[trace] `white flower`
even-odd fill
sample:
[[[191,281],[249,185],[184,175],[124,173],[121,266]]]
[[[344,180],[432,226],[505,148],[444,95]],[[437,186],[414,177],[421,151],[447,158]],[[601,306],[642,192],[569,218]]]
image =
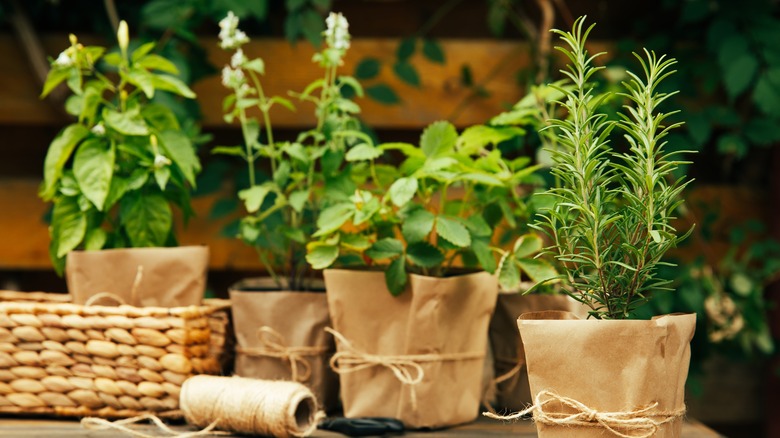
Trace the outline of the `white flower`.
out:
[[[233,69],[228,66],[225,66],[222,71],[222,83],[225,87],[232,88],[238,88],[242,86],[245,82],[245,77],[243,71],[240,69]]]
[[[219,44],[222,49],[232,49],[237,48],[246,43],[249,42],[248,36],[242,31],[238,29],[239,20],[237,16],[234,15],[232,11],[229,11],[227,16],[219,22],[220,31],[219,34],[220,43]]]
[[[73,65],[75,62],[73,58],[68,54],[66,49],[66,51],[61,52],[54,62],[54,65],[60,67],[67,67]]]
[[[165,156],[159,153],[155,155],[154,163],[154,167],[158,169],[171,164],[171,160]]]
[[[91,131],[96,134],[101,136],[105,134],[105,128],[103,124],[101,123],[99,123],[97,124],[91,128]]]
[[[347,19],[340,13],[331,12],[326,19],[326,24],[327,28],[325,31],[326,43],[332,48],[339,50],[347,50],[350,46],[350,35],[348,29],[349,25]]]
[[[118,44],[123,53],[126,53],[128,47],[129,41],[129,36],[128,25],[123,19],[119,24],[117,32],[117,36]]]
[[[244,54],[241,48],[239,48],[234,54],[231,58],[230,65],[234,68],[238,68],[242,65],[247,61],[247,57]]]

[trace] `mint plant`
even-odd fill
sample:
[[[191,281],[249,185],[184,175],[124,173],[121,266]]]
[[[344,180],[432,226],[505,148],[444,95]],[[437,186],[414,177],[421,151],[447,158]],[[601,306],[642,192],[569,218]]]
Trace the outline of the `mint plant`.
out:
[[[231,12],[220,23],[220,46],[233,52],[230,63],[222,72],[223,85],[232,92],[224,99],[225,118],[230,124],[238,120],[243,134],[243,145],[217,147],[212,152],[237,156],[246,162],[250,185],[237,193],[248,213],[241,219],[238,238],[255,247],[262,264],[279,286],[295,290],[310,290],[314,272],[305,260],[305,246],[312,234],[328,199],[347,199],[356,189],[352,166],[347,160],[362,149],[354,135],[346,136],[345,132],[359,132],[361,125],[356,116],[360,111],[359,105],[345,96],[345,88],[349,87],[360,97],[364,91],[354,78],[339,75],[338,70],[350,45],[347,19],[340,14],[332,13],[326,18],[325,47],[312,59],[323,71],[323,77],[314,81],[300,93],[289,93],[301,103],[313,106],[317,122],[311,129],[301,133],[292,141],[278,141],[274,135],[271,112],[276,105],[295,111],[294,103],[286,97],[266,95],[261,79],[265,72],[265,64],[261,58],[247,59],[241,47],[250,40],[238,27],[239,19]],[[261,164],[271,171],[266,175],[258,171]]]
[[[419,146],[406,143],[386,143],[374,145],[369,137],[356,132],[344,132],[345,136],[356,136],[363,141],[347,153],[346,160],[369,165],[366,182],[348,198],[334,201],[319,216],[313,242],[309,242],[307,259],[315,269],[323,269],[335,264],[384,269],[388,290],[394,295],[401,294],[407,283],[407,273],[442,277],[454,273],[463,267],[494,272],[497,268],[493,240],[500,224],[514,221],[513,204],[522,203],[521,194],[515,189],[519,184],[530,181],[536,169],[523,157],[513,160],[506,159],[496,145],[524,132],[516,127],[473,126],[459,134],[450,122],[440,121],[430,125],[422,133]],[[381,163],[380,158],[387,158],[390,154],[403,156],[399,167]]]
[[[117,35],[119,51],[107,53],[105,47],[81,45],[75,35],[70,35],[70,46],[53,60],[40,97],[44,97],[64,81],[73,94],[66,100],[66,110],[78,120],[65,127],[50,144],[44,163],[44,179],[39,192],[42,199],[53,204],[50,229],[50,256],[58,272],[62,274],[66,253],[76,249],[96,250],[106,248],[165,246],[176,244],[173,227],[173,205],[182,210],[185,219],[192,215],[190,196],[200,165],[192,139],[198,133],[189,126],[183,126],[168,107],[154,102],[155,95],[166,92],[186,98],[195,98],[193,91],[177,77],[178,70],[172,62],[154,53],[155,43],[145,43],[130,52],[127,23],[121,21]]]
[[[666,152],[664,139],[679,123],[664,125],[666,118],[672,114],[660,111],[661,104],[673,94],[660,92],[658,86],[670,73],[675,61],[645,50],[644,57],[635,54],[642,69],[642,77],[627,71],[630,80],[623,84],[626,91],[616,96],[626,101],[620,120],[610,120],[598,108],[612,95],[596,91],[594,83],[596,73],[603,67],[595,67],[592,61],[602,54],[589,55],[584,45],[593,26],[583,29],[585,16],[575,22],[571,32],[555,31],[569,47],[557,47],[570,61],[563,73],[574,87],[560,87],[564,96],[561,104],[568,116],[550,120],[550,128],[558,138],[558,148],[551,149],[553,161],[552,173],[562,184],[547,191],[555,200],[555,206],[543,212],[539,226],[554,242],[550,249],[566,272],[565,278],[570,286],[569,294],[589,307],[591,316],[601,319],[628,318],[637,307],[647,299],[650,291],[663,289],[669,282],[657,277],[657,267],[663,264],[662,255],[687,236],[679,236],[671,222],[676,209],[682,202],[681,193],[688,183],[673,179],[672,174],[682,162],[675,158],[682,152]],[[623,152],[610,148],[609,134],[615,128],[622,131],[627,150]]]

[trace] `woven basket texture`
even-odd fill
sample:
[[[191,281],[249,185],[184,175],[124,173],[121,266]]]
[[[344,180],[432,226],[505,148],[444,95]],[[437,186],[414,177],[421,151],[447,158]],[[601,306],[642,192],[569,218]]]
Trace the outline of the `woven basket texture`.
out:
[[[60,416],[97,416],[107,418],[129,417],[149,413],[165,418],[182,418],[178,400],[182,383],[194,374],[220,374],[226,336],[225,306],[211,305],[169,308],[122,306],[87,306],[71,304],[67,295],[0,291],[0,414],[40,414]]]

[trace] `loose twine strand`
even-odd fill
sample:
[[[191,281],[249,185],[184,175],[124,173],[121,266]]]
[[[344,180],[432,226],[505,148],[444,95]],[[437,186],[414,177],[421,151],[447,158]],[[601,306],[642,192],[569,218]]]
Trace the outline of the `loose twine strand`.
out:
[[[508,371],[501,375],[492,379],[490,385],[484,390],[481,402],[484,407],[492,414],[498,415],[494,408],[490,405],[490,392],[493,387],[497,388],[497,385],[518,375],[522,368],[524,367],[525,363],[524,359],[511,360],[499,359],[495,359],[504,362],[514,363],[514,367]],[[517,379],[510,385],[510,389],[517,385]]]
[[[80,423],[82,427],[88,430],[114,430],[126,433],[139,438],[160,438],[161,435],[157,434],[152,435],[139,430],[127,426],[140,423],[144,421],[150,421],[156,425],[157,429],[168,436],[179,438],[192,438],[211,435],[230,435],[230,432],[214,431],[220,420],[214,421],[202,430],[189,432],[180,432],[172,429],[167,425],[157,416],[150,414],[146,414],[117,421],[110,421],[102,418],[90,417],[83,418]]]
[[[317,356],[325,354],[329,349],[325,346],[287,346],[284,338],[279,332],[268,326],[262,326],[257,331],[257,337],[261,343],[260,348],[242,347],[236,347],[236,352],[249,356],[260,357],[269,357],[279,359],[290,364],[291,380],[299,382],[306,382],[311,378],[312,372],[312,366],[307,356]]]
[[[130,296],[130,305],[138,305],[137,292],[143,278],[143,265],[138,265],[131,289]],[[115,300],[118,305],[122,305],[127,304],[121,297],[113,293],[107,292],[100,292],[93,295],[85,301],[85,306],[91,306],[101,299],[108,298]]]
[[[331,328],[325,328],[325,331],[333,335],[342,348],[330,358],[330,366],[337,374],[347,374],[379,366],[389,369],[400,383],[410,388],[410,400],[412,409],[417,410],[417,399],[415,386],[423,381],[425,373],[421,363],[468,360],[480,359],[485,356],[485,352],[438,353],[403,355],[378,355],[366,353],[356,349],[345,336]]]
[[[484,412],[483,415],[490,418],[502,420],[514,420],[532,413],[535,422],[547,425],[578,427],[595,427],[602,428],[621,438],[648,438],[654,435],[661,425],[680,419],[686,412],[685,408],[667,412],[650,412],[658,406],[658,401],[646,407],[624,412],[599,412],[572,398],[561,396],[551,391],[543,390],[536,395],[534,405],[516,413],[504,416],[489,412]],[[549,412],[545,411],[545,406],[551,403],[558,403],[573,409],[575,413]]]

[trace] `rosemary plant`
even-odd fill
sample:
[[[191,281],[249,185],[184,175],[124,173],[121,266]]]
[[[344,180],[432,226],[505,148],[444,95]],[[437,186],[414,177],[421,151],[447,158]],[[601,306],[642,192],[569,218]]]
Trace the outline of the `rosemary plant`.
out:
[[[589,55],[584,45],[593,25],[584,30],[584,16],[575,22],[571,32],[554,30],[569,47],[557,47],[570,61],[566,69],[561,71],[571,82],[574,87],[559,87],[564,96],[560,104],[569,116],[549,121],[558,138],[558,147],[551,150],[554,163],[551,171],[560,184],[547,192],[555,198],[554,206],[542,214],[538,226],[550,236],[554,244],[549,248],[564,268],[564,277],[571,287],[567,293],[590,308],[590,316],[601,319],[629,318],[633,310],[648,298],[648,292],[665,288],[668,282],[656,276],[656,268],[663,263],[663,254],[687,236],[679,236],[671,222],[675,210],[682,202],[680,194],[688,182],[674,181],[671,174],[682,162],[675,159],[680,152],[666,152],[664,137],[681,123],[664,124],[670,113],[662,113],[658,107],[674,93],[658,92],[658,85],[673,72],[675,61],[645,50],[644,57],[634,53],[642,69],[642,76],[627,71],[629,80],[624,83],[625,92],[617,95],[627,102],[619,120],[611,120],[597,109],[612,95],[597,92],[592,82],[596,73],[604,67],[593,66],[593,61],[604,53]],[[621,130],[628,147],[626,153],[611,149],[609,138],[613,129]]]

